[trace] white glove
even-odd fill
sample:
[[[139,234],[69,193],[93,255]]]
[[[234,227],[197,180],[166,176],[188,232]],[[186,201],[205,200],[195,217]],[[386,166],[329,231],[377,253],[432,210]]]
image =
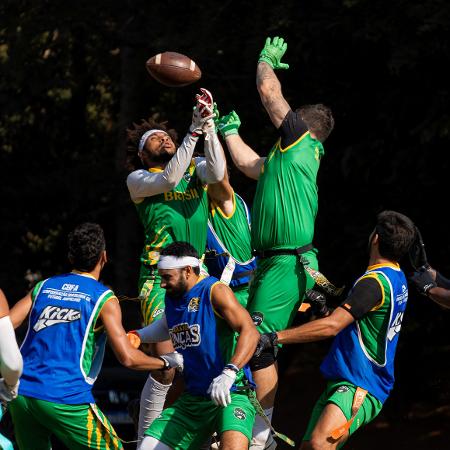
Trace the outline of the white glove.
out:
[[[182,371],[184,367],[183,355],[175,351],[174,352],[168,353],[160,356],[160,358],[164,361],[166,365],[164,369],[169,369],[174,368],[179,371],[181,372]]]
[[[206,136],[205,139],[208,139],[210,135],[216,134],[216,127],[213,119],[211,118],[210,118],[203,124],[202,131],[205,135]]]
[[[225,407],[231,403],[231,397],[230,390],[236,378],[236,374],[233,370],[229,369],[224,369],[218,377],[214,378],[209,387],[207,392],[210,396],[215,405]]]
[[[19,380],[15,386],[8,386],[5,382],[3,378],[0,378],[0,400],[7,402],[11,401],[17,397],[18,394]]]

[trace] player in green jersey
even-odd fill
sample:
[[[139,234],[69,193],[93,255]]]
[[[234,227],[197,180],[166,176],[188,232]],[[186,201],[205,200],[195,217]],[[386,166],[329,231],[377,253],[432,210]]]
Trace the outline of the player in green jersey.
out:
[[[141,259],[141,266],[139,284],[141,307],[145,324],[149,324],[161,317],[164,310],[164,290],[160,286],[160,279],[156,267],[161,249],[175,241],[187,241],[202,255],[205,249],[208,212],[208,201],[206,191],[206,184],[219,182],[224,178],[225,166],[223,151],[216,133],[212,111],[212,95],[202,88],[193,113],[192,123],[181,145],[177,148],[175,131],[167,128],[165,124],[158,123],[151,119],[138,124],[127,130],[129,167],[134,170],[128,175],[127,184],[130,194],[144,228],[145,241]],[[159,415],[163,407],[166,395],[174,376],[174,371],[163,373],[150,374],[141,396],[138,439],[142,439],[143,433],[153,419]],[[195,147],[201,133],[205,136],[205,158],[192,158]],[[158,355],[170,352],[173,348],[170,340],[156,344],[151,352]]]
[[[207,250],[205,260],[209,273],[231,287],[240,304],[245,307],[247,306],[249,288],[249,284],[256,266],[256,260],[252,253],[250,230],[250,212],[245,202],[239,195],[235,193],[229,181],[229,175],[225,170],[225,178],[219,183],[208,185],[209,208],[207,242]],[[217,116],[219,111],[215,110]]]
[[[248,308],[261,332],[271,331],[289,326],[303,298],[306,289],[312,287],[314,280],[307,280],[303,262],[308,261],[311,268],[317,269],[316,252],[312,245],[318,202],[316,178],[321,159],[324,153],[323,143],[333,129],[334,121],[330,110],[322,104],[304,106],[294,112],[282,94],[281,85],[273,69],[287,69],[288,65],[280,62],[287,46],[282,38],[267,39],[258,61],[256,81],[261,100],[279,134],[279,138],[266,158],[261,157],[240,138],[238,131],[240,121],[235,111],[221,119],[219,127],[236,166],[249,177],[259,181],[252,209],[252,244],[258,258],[258,267],[250,289]],[[278,379],[277,368],[273,356],[264,354],[253,362],[254,377],[258,387],[258,397],[268,416],[272,414]],[[263,448],[269,435],[269,430],[262,420],[257,420],[256,431],[251,448]]]

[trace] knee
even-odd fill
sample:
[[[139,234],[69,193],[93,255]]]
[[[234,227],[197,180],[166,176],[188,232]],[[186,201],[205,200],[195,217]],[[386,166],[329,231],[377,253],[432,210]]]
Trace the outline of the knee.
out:
[[[167,370],[161,371],[163,370],[153,371],[152,370],[151,375],[153,379],[162,384],[167,385],[171,384],[174,378],[175,374],[175,369],[169,369],[171,370]]]
[[[316,436],[312,435],[310,440],[308,441],[304,441],[302,442],[302,446],[299,448],[302,450],[331,450],[335,448],[337,448],[331,444],[326,440],[319,436]]]
[[[249,364],[252,371],[260,370],[268,367],[274,364],[276,360],[275,354],[272,349],[263,350],[259,356],[254,356],[250,359]]]

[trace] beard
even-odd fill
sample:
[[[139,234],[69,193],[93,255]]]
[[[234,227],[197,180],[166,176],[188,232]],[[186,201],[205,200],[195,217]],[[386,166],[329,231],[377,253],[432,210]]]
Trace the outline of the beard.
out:
[[[166,291],[170,296],[175,297],[182,297],[183,295],[187,290],[187,283],[185,279],[181,278],[180,279],[173,287],[172,287],[168,289],[166,287]]]
[[[160,153],[152,155],[152,157],[151,158],[153,162],[158,163],[168,163],[172,158],[174,154],[175,153],[168,153],[166,149],[162,149],[162,150]]]

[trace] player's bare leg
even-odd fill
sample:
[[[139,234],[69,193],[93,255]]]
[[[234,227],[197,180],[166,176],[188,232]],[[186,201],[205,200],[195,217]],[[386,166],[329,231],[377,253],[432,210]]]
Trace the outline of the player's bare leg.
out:
[[[276,363],[264,368],[253,372],[252,374],[257,387],[256,391],[257,397],[269,420],[271,422],[276,393],[278,386],[278,367]],[[253,429],[253,435],[250,448],[253,450],[261,450],[265,449],[272,439],[270,429],[261,416],[257,415],[255,419],[255,423]]]
[[[340,408],[336,405],[330,402],[324,409],[311,435],[311,440],[302,442],[300,449],[303,450],[333,450],[337,448],[339,444],[346,441],[348,437],[348,431],[340,438],[336,440],[330,436],[332,431],[347,422],[347,420]]]
[[[220,439],[220,445],[219,450],[246,450],[248,447],[248,440],[245,435],[238,431],[229,430],[222,433]]]
[[[156,417],[160,415],[164,407],[167,395],[175,375],[175,371],[172,369],[165,371],[155,371],[151,372],[147,380],[141,393],[140,404],[138,432],[138,447],[144,437],[144,433],[148,428]],[[165,341],[152,345],[152,354],[160,355],[174,351],[171,341]]]

